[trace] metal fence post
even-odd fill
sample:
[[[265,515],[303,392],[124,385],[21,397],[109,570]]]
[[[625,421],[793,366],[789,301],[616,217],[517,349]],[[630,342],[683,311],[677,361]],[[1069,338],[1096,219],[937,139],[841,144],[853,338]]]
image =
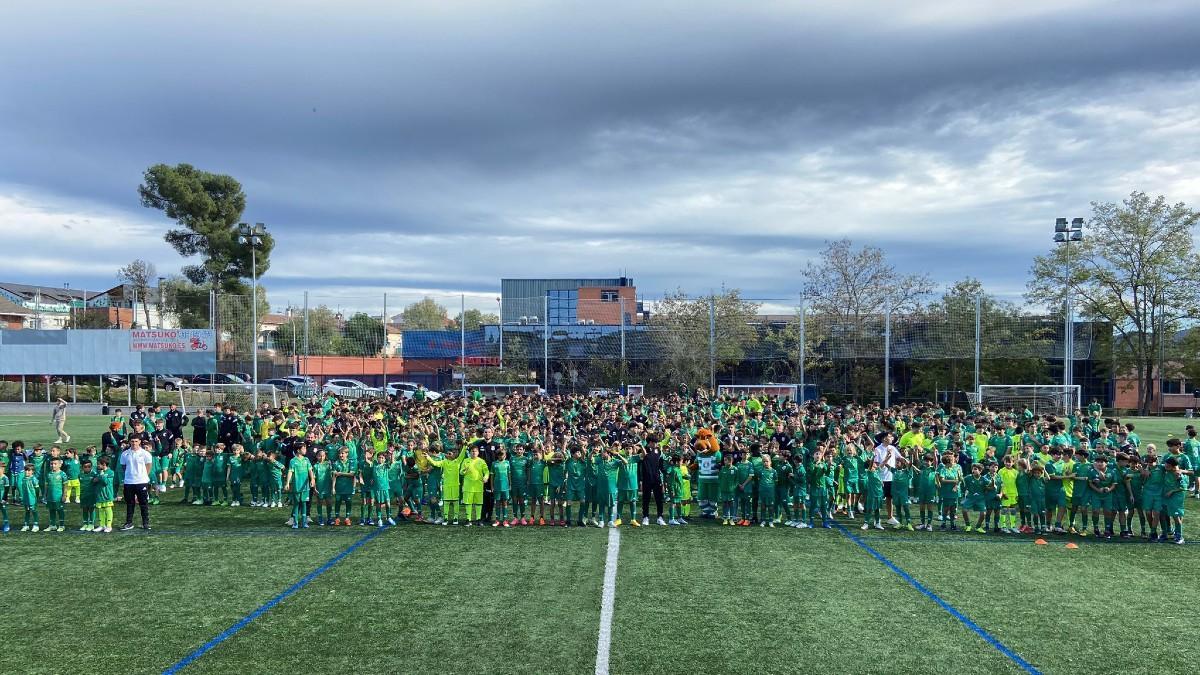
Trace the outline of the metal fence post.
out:
[[[77,403],[77,376],[73,375],[72,378],[72,403]]]
[[[799,303],[799,334],[798,365],[800,394],[799,399],[802,404],[805,399],[805,382],[806,370],[805,366],[806,348],[806,311],[803,294]]]
[[[549,294],[544,297],[543,323],[544,329],[543,331],[544,339],[543,349],[544,353],[544,388],[548,395],[550,391],[549,382],[550,378],[548,352],[549,323],[548,314],[548,302]]]
[[[21,389],[21,403],[26,403],[26,376],[21,374],[21,381],[20,379]]]
[[[716,337],[715,314],[715,295],[710,295],[709,310],[709,341],[710,391],[714,396],[716,391],[715,375],[716,365]]]
[[[890,407],[890,390],[891,386],[890,377],[890,351],[891,329],[891,309],[889,305],[885,311],[884,350],[884,409]]]
[[[626,378],[626,346],[625,323],[624,301],[623,297],[619,297],[620,324],[620,356],[621,360],[620,381],[620,390],[621,395],[625,395]]]
[[[978,393],[981,382],[981,307],[982,295],[976,297],[975,316],[975,333],[974,356],[974,392]]]

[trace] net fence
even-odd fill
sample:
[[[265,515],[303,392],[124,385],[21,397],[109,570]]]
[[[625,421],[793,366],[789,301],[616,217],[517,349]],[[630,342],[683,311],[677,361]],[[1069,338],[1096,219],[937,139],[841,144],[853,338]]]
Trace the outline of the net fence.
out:
[[[436,391],[461,391],[464,383],[536,385],[552,394],[627,389],[631,384],[648,394],[732,385],[802,385],[804,394],[865,401],[931,400],[958,392],[974,392],[980,384],[1034,385],[1062,381],[1064,323],[1061,315],[1038,315],[984,305],[955,309],[941,307],[897,314],[815,311],[798,298],[746,298],[728,293],[705,297],[666,296],[656,300],[623,296],[618,292],[551,291],[532,297],[502,297],[498,291],[443,293],[413,291],[346,294],[291,292],[268,293],[260,288],[259,296],[211,294],[174,318],[186,327],[216,329],[219,372],[262,383],[293,378],[308,382],[307,395],[336,379],[345,387],[384,388],[401,382]],[[49,384],[33,379],[0,381],[0,400],[38,400],[66,393],[68,400],[144,400],[168,383],[147,377],[128,394],[99,375],[81,382],[51,375]],[[1103,394],[1111,379],[1111,329],[1101,323],[1074,322],[1074,376],[1085,400]]]

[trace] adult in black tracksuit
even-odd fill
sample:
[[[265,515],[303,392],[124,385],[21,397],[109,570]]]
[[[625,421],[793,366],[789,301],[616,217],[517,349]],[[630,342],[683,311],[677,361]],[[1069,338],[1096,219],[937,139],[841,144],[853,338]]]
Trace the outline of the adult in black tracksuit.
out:
[[[641,513],[644,520],[649,519],[649,504],[651,495],[653,494],[657,512],[657,518],[661,520],[663,515],[664,494],[663,489],[663,456],[658,447],[657,443],[652,440],[644,450],[640,463],[639,472],[639,477],[642,483],[641,499]]]
[[[199,448],[207,445],[207,417],[205,412],[202,408],[191,420],[192,434],[192,445]]]
[[[234,444],[240,442],[239,416],[231,408],[226,408],[224,415],[221,416],[218,423],[218,442],[224,443],[227,449],[231,449]]]

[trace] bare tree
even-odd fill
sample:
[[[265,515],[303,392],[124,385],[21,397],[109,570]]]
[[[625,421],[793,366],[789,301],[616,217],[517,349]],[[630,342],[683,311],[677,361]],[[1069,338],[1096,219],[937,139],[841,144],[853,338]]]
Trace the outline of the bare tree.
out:
[[[132,287],[137,297],[141,299],[144,311],[146,329],[151,327],[149,308],[149,296],[150,282],[158,275],[154,264],[141,259],[136,259],[118,270],[117,277],[121,282]]]
[[[915,313],[920,310],[923,301],[932,291],[934,285],[927,275],[901,275],[887,262],[882,249],[868,245],[856,250],[848,238],[827,243],[822,256],[806,265],[804,294],[816,314],[826,316],[834,325],[820,328],[834,335],[870,336],[876,334],[878,339],[852,344],[848,353],[837,355],[848,367],[846,378],[849,392],[857,399],[869,385],[879,379],[876,366],[863,364],[860,359],[875,343],[882,344],[883,315],[889,311],[895,314]]]

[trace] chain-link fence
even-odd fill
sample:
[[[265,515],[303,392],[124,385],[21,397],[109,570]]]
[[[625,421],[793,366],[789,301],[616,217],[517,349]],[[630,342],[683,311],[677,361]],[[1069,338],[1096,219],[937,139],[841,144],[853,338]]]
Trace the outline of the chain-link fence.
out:
[[[217,296],[213,313],[220,340],[219,370],[248,373],[253,369],[251,313],[259,311],[258,381],[294,375],[312,378],[318,385],[339,378],[378,388],[400,380],[436,390],[460,389],[463,383],[537,384],[551,393],[585,392],[640,383],[648,393],[727,384],[783,383],[813,385],[821,394],[840,399],[889,401],[941,399],[988,384],[1042,384],[1063,381],[1063,317],[1028,315],[979,304],[958,312],[932,310],[906,313],[836,314],[806,309],[801,298],[675,297],[646,302],[613,294],[585,298],[566,293],[516,299],[478,292],[457,294],[381,293],[375,296],[301,294],[254,308],[246,296]],[[1098,323],[1074,322],[1074,384],[1082,385],[1085,400],[1111,398],[1110,332]]]
[[[804,385],[834,399],[893,401],[941,399],[976,391],[981,384],[1043,384],[1063,382],[1063,316],[1033,315],[987,303],[892,314],[815,311],[800,298],[742,298],[731,292],[707,297],[668,296],[651,301],[615,290],[585,289],[512,299],[496,292],[440,293],[387,292],[353,295],[304,293],[244,295],[210,294],[191,303],[185,327],[216,329],[218,371],[264,382],[292,377],[315,389],[337,380],[342,386],[381,389],[403,382],[445,392],[469,383],[538,385],[551,393],[577,393],[640,384],[648,394],[721,385],[781,383]],[[50,376],[0,382],[0,400],[38,400],[68,393],[67,400],[124,402],[149,397],[175,383],[142,376],[130,384],[96,376],[75,378]],[[1095,322],[1074,322],[1073,384],[1081,385],[1083,399],[1113,400],[1112,329]]]

